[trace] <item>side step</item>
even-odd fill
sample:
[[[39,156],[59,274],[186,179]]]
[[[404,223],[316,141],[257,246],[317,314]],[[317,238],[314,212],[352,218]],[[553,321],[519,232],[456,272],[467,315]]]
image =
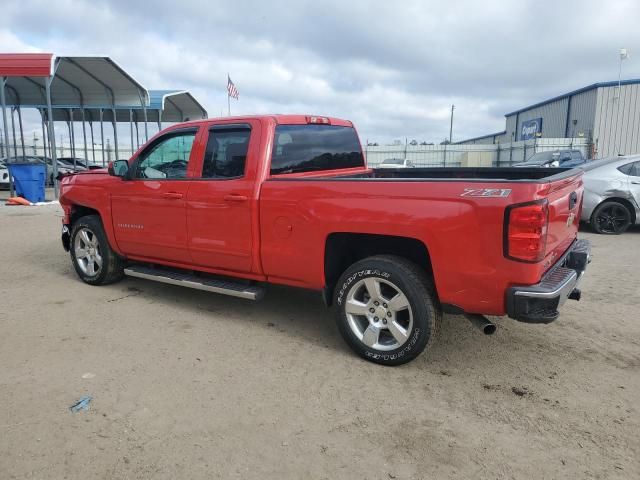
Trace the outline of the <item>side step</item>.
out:
[[[209,278],[202,278],[187,272],[181,272],[169,270],[157,269],[152,267],[141,265],[132,265],[124,269],[124,273],[129,276],[147,279],[159,282],[211,292],[252,300],[259,300],[264,296],[265,290],[263,287],[259,286],[224,280]]]

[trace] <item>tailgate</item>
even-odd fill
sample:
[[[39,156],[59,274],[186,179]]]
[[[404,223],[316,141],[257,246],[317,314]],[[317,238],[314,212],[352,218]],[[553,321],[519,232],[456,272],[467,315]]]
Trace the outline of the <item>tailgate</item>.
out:
[[[577,237],[582,205],[583,189],[582,171],[576,169],[576,174],[568,178],[557,180],[543,186],[539,194],[548,200],[549,218],[544,265],[545,271],[554,264],[557,259],[562,255]]]

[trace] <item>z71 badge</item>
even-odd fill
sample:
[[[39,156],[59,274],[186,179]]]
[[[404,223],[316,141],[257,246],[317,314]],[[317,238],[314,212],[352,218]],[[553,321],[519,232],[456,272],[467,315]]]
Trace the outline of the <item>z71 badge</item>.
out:
[[[459,196],[464,197],[472,197],[495,198],[504,198],[508,197],[511,193],[512,189],[495,189],[481,188],[477,189],[473,188],[465,188],[463,193]]]

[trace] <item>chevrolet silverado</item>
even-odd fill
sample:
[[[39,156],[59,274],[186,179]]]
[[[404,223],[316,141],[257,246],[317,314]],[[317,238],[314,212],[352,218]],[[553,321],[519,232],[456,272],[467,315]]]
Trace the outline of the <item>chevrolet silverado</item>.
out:
[[[521,322],[548,323],[556,319],[566,299],[580,299],[579,281],[590,259],[590,244],[577,238],[583,192],[582,171],[562,168],[454,168],[368,169],[353,123],[330,117],[298,115],[265,115],[201,120],[174,125],[160,132],[129,159],[114,161],[107,169],[78,172],[62,178],[60,202],[64,210],[62,241],[80,278],[89,285],[111,284],[127,275],[255,300],[260,299],[269,283],[316,290],[323,293],[326,304],[335,308],[338,329],[348,345],[360,356],[383,365],[398,365],[416,358],[433,339],[443,312],[464,315],[487,334],[496,328],[486,316],[508,316]]]

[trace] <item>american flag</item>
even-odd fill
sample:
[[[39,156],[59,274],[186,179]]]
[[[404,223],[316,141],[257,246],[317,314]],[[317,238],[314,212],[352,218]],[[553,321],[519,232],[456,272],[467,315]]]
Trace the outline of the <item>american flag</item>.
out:
[[[227,88],[228,92],[228,96],[237,99],[239,98],[239,93],[236,87],[228,75],[228,83]]]

